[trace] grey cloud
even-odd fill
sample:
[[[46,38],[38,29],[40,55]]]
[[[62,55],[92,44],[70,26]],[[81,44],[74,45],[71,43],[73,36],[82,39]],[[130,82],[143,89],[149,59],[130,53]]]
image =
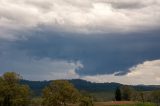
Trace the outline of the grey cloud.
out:
[[[83,64],[83,68],[76,70],[80,75],[92,75],[109,73],[113,73],[119,71],[123,71],[121,72],[126,73],[130,67],[131,67],[146,60],[153,60],[159,58],[160,58],[160,54],[159,31],[148,32],[142,33],[137,33],[115,34],[108,34],[108,36],[102,35],[91,35],[93,36],[74,33],[55,32],[49,31],[44,32],[46,31],[38,32],[40,31],[34,31],[36,32],[31,32],[31,34],[35,34],[37,36],[31,36],[24,40],[20,40],[15,42],[13,47],[11,48],[15,48],[19,51],[25,51],[28,56],[37,58],[41,59],[42,58],[49,58],[53,60],[59,60],[76,61],[74,62],[79,61]]]
[[[127,9],[125,10],[130,9],[139,9],[147,7],[152,7],[153,6],[160,5],[158,3],[160,2],[157,0],[145,0],[147,1],[140,0],[136,0],[132,1],[128,0],[118,0],[120,1],[114,0],[102,0],[102,2],[110,4],[115,8],[120,9]]]
[[[36,8],[40,10],[40,11],[45,13],[46,12],[50,11],[54,5],[54,2],[49,0],[44,0],[46,1],[40,0],[39,1],[33,0],[35,1],[31,0],[24,1],[24,4],[27,4],[34,7],[38,7]]]
[[[160,60],[158,59],[159,60],[145,61],[135,66],[130,68],[129,70],[130,70],[127,74],[119,76],[115,75],[119,72],[113,74],[107,75],[109,74],[98,75],[88,76],[84,76],[82,79],[88,80],[94,82],[117,82],[125,84],[136,85],[142,84],[149,85],[159,85],[160,81],[160,70],[159,72],[160,66]]]
[[[116,1],[118,0],[113,1],[107,0],[88,0],[84,1],[78,0],[37,0],[39,1],[33,0],[18,0],[13,2],[13,0],[8,0],[4,1],[0,1],[1,5],[0,6],[0,33],[0,38],[4,38],[9,39],[17,35],[11,32],[17,31],[33,29],[39,27],[39,25],[49,26],[53,29],[55,27],[60,30],[64,30],[68,32],[89,33],[99,32],[103,33],[124,32],[132,32],[148,30],[153,29],[159,27],[159,16],[160,4],[158,0],[152,0],[140,1],[138,0],[134,1],[124,0]]]
[[[12,0],[7,0],[5,1],[0,1],[0,50],[0,61],[1,63],[0,72],[2,72],[14,69],[23,73],[27,72],[32,73],[31,70],[35,72],[41,68],[40,75],[41,76],[45,73],[50,73],[50,68],[47,72],[43,71],[47,67],[53,68],[53,72],[58,73],[54,68],[57,63],[64,66],[61,70],[75,75],[74,77],[89,75],[106,74],[110,74],[121,70],[123,74],[127,72],[130,67],[147,60],[155,60],[160,58],[160,46],[159,15],[160,5],[159,1],[154,0],[140,1],[135,1],[123,0],[119,1],[99,0],[88,0],[81,2],[78,0],[69,0],[65,1],[61,0],[45,0],[47,1],[41,0],[36,1],[30,0],[18,0],[13,2]],[[20,66],[31,67],[27,70]],[[66,71],[64,67],[69,67]],[[45,74],[45,78],[50,77]],[[78,61],[81,65],[77,66]],[[49,66],[45,64],[45,62],[49,64]],[[39,67],[40,62],[42,67]],[[52,67],[51,63],[55,64]],[[69,63],[75,64],[73,66]],[[67,77],[65,73],[64,77]],[[37,76],[37,79],[41,77]]]
[[[146,5],[142,4],[141,4],[138,2],[133,3],[127,2],[129,3],[111,3],[114,8],[121,9],[140,9],[146,7]]]
[[[154,0],[145,0],[147,1],[140,0],[136,0],[132,1],[128,0],[119,0],[121,1],[113,0],[105,0],[102,2],[106,3],[111,4],[113,8],[118,9],[124,9],[130,11],[132,11],[129,9],[135,9],[140,10],[147,7],[152,7],[153,5],[156,6],[158,1]]]
[[[53,60],[49,58],[37,58],[33,56],[28,56],[25,51],[20,51],[15,48],[14,47],[14,42],[10,42],[10,40],[8,45],[8,43],[3,44],[2,41],[0,44],[2,45],[0,48],[0,73],[2,74],[7,71],[13,71],[21,74],[25,79],[36,80],[45,80],[62,79],[66,79],[79,78],[79,75],[74,71],[81,68],[84,66],[78,61],[74,61],[60,60]]]

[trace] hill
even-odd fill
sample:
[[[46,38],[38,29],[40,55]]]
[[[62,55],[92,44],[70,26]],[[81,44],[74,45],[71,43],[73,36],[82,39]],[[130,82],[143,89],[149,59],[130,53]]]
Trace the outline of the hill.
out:
[[[84,90],[90,92],[112,92],[118,87],[123,85],[124,84],[116,83],[94,83],[87,81],[79,79],[73,79],[71,80],[67,80],[70,82],[78,89],[80,90]],[[30,87],[34,92],[36,96],[40,95],[40,93],[44,87],[48,85],[51,81],[33,81],[25,80],[21,80],[20,83],[22,84],[26,84],[30,86]],[[137,90],[144,91],[150,91],[160,89],[160,86],[156,85],[158,86],[150,85],[139,85],[135,86],[131,86]]]

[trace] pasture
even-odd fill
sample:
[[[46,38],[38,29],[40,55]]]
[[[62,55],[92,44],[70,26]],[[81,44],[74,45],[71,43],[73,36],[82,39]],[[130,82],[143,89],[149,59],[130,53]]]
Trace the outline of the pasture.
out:
[[[125,101],[115,102],[117,101],[111,101],[109,102],[94,102],[94,106],[157,106],[155,104],[147,102],[145,103],[139,102]],[[78,106],[78,104],[76,105],[69,105],[72,106]]]

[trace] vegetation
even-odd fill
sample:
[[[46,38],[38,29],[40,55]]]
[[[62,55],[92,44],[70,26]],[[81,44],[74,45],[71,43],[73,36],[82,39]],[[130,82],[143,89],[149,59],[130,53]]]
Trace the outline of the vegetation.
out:
[[[74,87],[72,84],[67,81],[63,80],[55,80],[57,81],[53,81],[49,86],[44,89],[43,94],[43,99],[44,97],[43,104],[45,106],[68,106],[66,105],[70,103],[74,103],[78,102],[80,96],[78,95],[80,95],[77,89],[75,88]]]
[[[116,89],[115,94],[115,100],[120,101],[120,98],[122,98],[122,100],[129,101],[141,101],[141,103],[146,104],[146,102],[154,103],[158,106],[160,106],[160,90],[153,91],[147,92],[141,91],[137,91],[131,87],[129,86],[125,86],[127,85],[123,86],[122,85],[121,90],[118,88]]]
[[[116,83],[94,83],[79,79],[73,79],[71,80],[67,80],[74,85],[74,87],[81,91],[84,90],[96,96],[97,97],[104,98],[104,100],[113,100],[114,98],[115,89],[118,87],[124,86],[122,84]],[[23,84],[29,85],[30,87],[34,92],[33,91],[34,95],[32,96],[36,97],[38,96],[38,97],[42,95],[42,90],[52,82],[53,81],[35,81],[21,80],[20,83]],[[137,91],[151,91],[158,90],[160,89],[160,85],[155,86],[145,85],[147,86],[143,85],[139,85],[135,86],[130,86]]]
[[[29,87],[26,85],[21,85],[19,84],[19,80],[21,79],[20,75],[17,74],[13,72],[9,72],[5,73],[1,78],[0,76],[0,106],[27,106],[29,103],[30,95],[29,97],[30,93],[28,92],[30,92]]]
[[[81,91],[80,103],[79,106],[93,106],[93,97],[85,91]]]
[[[27,84],[23,83],[25,82],[19,74],[12,72],[7,72],[0,76],[0,106],[94,106],[147,106],[160,106],[160,87],[158,86],[151,86],[150,89],[153,87],[157,88],[152,90],[147,91],[138,88],[144,88],[141,86],[133,86],[123,85],[115,83],[108,83],[98,84],[94,83],[86,82],[82,80],[68,80],[70,81],[64,80],[46,81],[38,82],[34,81]],[[34,89],[36,85],[36,93]],[[29,86],[31,86],[32,91],[31,91]],[[33,86],[30,85],[35,85]],[[96,86],[95,88],[93,87]],[[105,86],[104,88],[102,87]],[[109,102],[106,101],[111,101]]]
[[[129,101],[132,99],[133,90],[134,89],[127,85],[121,87],[122,96],[122,100]]]
[[[155,104],[156,103],[157,106],[160,106],[160,90],[158,91],[153,91],[151,96],[153,97],[152,100]]]
[[[122,99],[121,91],[119,87],[118,86],[115,92],[115,100],[117,101],[121,101],[122,100],[121,97]]]

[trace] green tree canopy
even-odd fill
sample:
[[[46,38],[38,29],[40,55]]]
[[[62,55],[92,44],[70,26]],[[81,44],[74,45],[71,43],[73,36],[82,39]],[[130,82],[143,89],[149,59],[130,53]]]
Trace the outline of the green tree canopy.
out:
[[[122,99],[125,100],[130,101],[132,99],[132,95],[134,90],[133,88],[127,85],[125,85],[121,87],[122,95]]]
[[[93,99],[91,95],[87,92],[85,91],[81,91],[80,103],[79,106],[93,106],[94,104],[93,103]]]
[[[115,93],[115,100],[117,101],[121,101],[122,98],[120,97],[122,97],[120,88],[118,87],[117,86]]]
[[[152,98],[153,96],[152,101],[157,104],[157,106],[160,106],[160,90],[156,90],[158,91],[153,91],[152,94]]]
[[[3,106],[1,105],[6,106],[26,106],[29,102],[29,98],[30,90],[28,86],[26,85],[20,85],[19,82],[21,78],[20,75],[13,72],[7,72],[3,74],[4,75],[0,77],[0,105]]]
[[[44,89],[43,92],[43,105],[46,106],[67,106],[68,103],[74,103],[78,101],[79,99],[80,94],[79,93],[78,91],[72,84],[65,80],[57,80],[52,82],[51,83],[51,84]]]

